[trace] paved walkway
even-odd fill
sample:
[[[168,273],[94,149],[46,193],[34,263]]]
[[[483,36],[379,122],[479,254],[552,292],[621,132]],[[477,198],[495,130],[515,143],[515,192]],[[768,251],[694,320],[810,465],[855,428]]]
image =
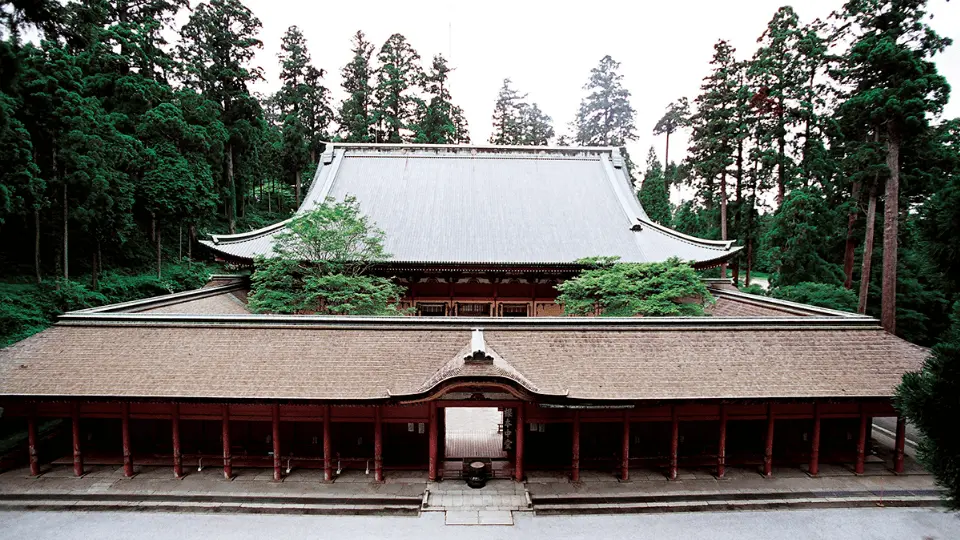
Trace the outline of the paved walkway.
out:
[[[477,457],[494,458],[506,458],[506,453],[502,451],[502,437],[498,427],[502,422],[502,413],[495,408],[445,408],[445,454],[448,459]]]
[[[318,540],[342,539],[357,540],[429,540],[455,538],[459,540],[538,540],[542,539],[587,540],[870,540],[910,539],[946,540],[960,538],[960,522],[955,515],[932,509],[874,508],[870,509],[787,510],[758,512],[708,512],[696,514],[604,515],[534,517],[528,514],[518,515],[514,526],[491,530],[487,527],[445,527],[442,513],[426,513],[419,518],[367,516],[301,516],[201,514],[84,512],[0,512],[0,536],[19,539],[94,540],[136,539],[141,540],[256,540],[267,538]]]

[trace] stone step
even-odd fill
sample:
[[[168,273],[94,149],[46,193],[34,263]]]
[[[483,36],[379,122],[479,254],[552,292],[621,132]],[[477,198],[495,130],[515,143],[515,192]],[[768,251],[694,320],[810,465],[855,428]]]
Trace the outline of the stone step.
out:
[[[684,501],[697,502],[769,500],[815,499],[862,497],[873,500],[902,497],[938,497],[943,491],[927,489],[928,490],[882,490],[832,491],[723,492],[698,492],[655,494],[627,493],[568,494],[553,494],[539,495],[533,492],[530,493],[534,506],[539,506],[544,504],[586,505],[610,503],[620,504],[667,503]]]
[[[666,502],[636,502],[626,503],[614,502],[590,504],[536,503],[533,509],[537,515],[602,514],[683,512],[780,509],[789,508],[841,508],[864,507],[936,507],[944,505],[942,499],[936,496],[904,496],[880,499],[875,497],[792,498],[741,500],[688,501],[680,500]]]
[[[47,492],[45,493],[0,493],[0,503],[14,503],[26,501],[66,502],[93,501],[104,503],[120,503],[125,502],[144,503],[230,504],[331,505],[372,506],[411,506],[420,507],[421,497],[352,494],[319,496],[308,495],[254,494],[197,494],[175,493],[87,493],[65,492]]]
[[[411,516],[419,515],[419,504],[365,504],[361,505],[341,504],[307,504],[256,502],[215,502],[103,500],[90,499],[80,500],[52,500],[39,498],[37,499],[0,500],[0,510],[93,511],[168,512],[277,514],[312,515],[378,515]]]

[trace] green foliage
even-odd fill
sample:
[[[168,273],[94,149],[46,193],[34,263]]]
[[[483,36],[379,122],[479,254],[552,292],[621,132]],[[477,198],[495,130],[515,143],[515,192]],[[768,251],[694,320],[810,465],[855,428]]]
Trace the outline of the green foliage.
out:
[[[529,103],[525,101],[527,95],[518,93],[512,86],[512,81],[506,77],[499,92],[492,119],[493,130],[489,139],[490,144],[507,145],[547,146],[555,134],[552,124],[552,118],[541,111],[537,103]]]
[[[80,282],[62,279],[47,281],[40,285],[30,284],[0,283],[0,347],[4,347],[43,330],[53,323],[57,316],[66,311],[77,310],[200,288],[207,282],[211,269],[204,264],[186,261],[166,266],[163,278],[159,278],[153,273],[143,274],[105,273],[100,280],[98,289],[94,289]]]
[[[591,70],[590,78],[583,88],[588,94],[582,99],[573,124],[576,133],[575,138],[577,143],[584,146],[623,146],[629,142],[636,140],[635,111],[629,101],[631,93],[623,85],[623,76],[618,71],[621,65],[608,55],[603,57],[595,68]]]
[[[839,285],[811,282],[802,282],[793,285],[774,287],[767,293],[770,297],[842,311],[855,312],[857,307],[857,297],[854,292]]]
[[[423,102],[421,109],[418,113],[418,119],[413,128],[415,132],[414,142],[434,144],[468,144],[470,140],[466,120],[461,108],[453,104],[448,85],[449,74],[452,70],[441,55],[436,55],[433,60],[431,71],[424,77],[425,89],[430,98],[428,102]]]
[[[371,80],[373,73],[371,62],[374,46],[367,41],[362,31],[358,31],[352,39],[353,47],[351,51],[353,55],[352,59],[341,71],[342,87],[347,96],[342,103],[339,110],[338,119],[340,130],[340,139],[349,142],[374,142],[373,130],[374,122],[371,109],[374,89],[371,85]]]
[[[424,74],[419,62],[420,56],[402,34],[393,34],[384,43],[377,56],[380,66],[376,73],[375,101],[372,107],[371,118],[376,127],[377,141],[391,143],[411,142],[407,133],[415,122],[417,111],[422,105],[422,100],[417,96],[416,90],[422,86]]]
[[[641,204],[650,219],[659,224],[669,227],[672,221],[672,209],[669,199],[669,193],[662,167],[652,146],[648,152],[647,167],[638,195]]]
[[[402,314],[397,305],[405,290],[388,278],[368,274],[371,265],[389,259],[383,248],[384,235],[363,216],[354,198],[348,198],[342,202],[327,201],[313,210],[297,215],[288,223],[286,231],[277,235],[273,256],[256,258],[248,306],[256,313],[309,313],[347,315],[393,315]]]
[[[561,293],[557,299],[568,315],[594,315],[627,317],[632,316],[704,316],[704,303],[712,302],[712,297],[692,267],[675,259],[660,263],[618,263],[615,258],[593,258],[577,261],[591,267],[584,270],[577,276],[558,285],[557,290]]]
[[[760,285],[755,283],[748,286],[743,286],[739,287],[739,291],[743,293],[761,296],[766,296],[769,292]]]
[[[960,402],[957,398],[960,393],[960,302],[954,305],[951,331],[944,336],[944,340],[933,348],[920,371],[906,373],[897,389],[894,403],[898,410],[917,427],[922,435],[918,447],[918,459],[934,476],[938,485],[946,490],[946,502],[952,510],[960,510],[960,437],[957,437],[956,421],[960,411]]]
[[[814,281],[839,286],[843,281],[842,269],[836,264],[829,261],[828,242],[830,238],[830,231],[840,230],[836,223],[830,223],[828,217],[835,214],[819,190],[800,188],[790,192],[780,209],[774,216],[765,241],[771,248],[768,255],[772,258],[772,267],[780,269],[771,276],[771,285],[776,287]]]

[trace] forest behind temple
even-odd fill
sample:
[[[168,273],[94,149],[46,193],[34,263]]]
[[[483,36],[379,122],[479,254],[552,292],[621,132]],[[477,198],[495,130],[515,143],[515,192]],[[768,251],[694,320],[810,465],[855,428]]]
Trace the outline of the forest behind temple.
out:
[[[210,234],[248,231],[288,218],[305,192],[327,141],[359,142],[589,146],[625,146],[647,129],[663,137],[665,164],[653,153],[628,158],[642,204],[652,219],[694,237],[734,239],[745,249],[729,266],[729,275],[750,292],[874,315],[898,335],[925,346],[937,342],[960,303],[960,120],[941,116],[950,92],[933,59],[951,43],[929,28],[923,0],[849,0],[825,20],[804,21],[788,6],[774,12],[766,28],[757,28],[758,50],[748,57],[720,39],[698,95],[677,97],[656,125],[639,125],[613,50],[585,78],[573,124],[560,126],[507,78],[491,108],[490,141],[471,141],[465,117],[448,86],[451,65],[440,55],[426,59],[399,33],[376,45],[359,30],[349,44],[353,59],[344,66],[317,66],[300,29],[292,25],[282,38],[279,91],[259,96],[251,90],[263,75],[254,61],[261,21],[239,0],[213,0],[190,6],[186,0],[54,1],[0,0],[0,325],[0,347],[40,331],[61,311],[201,286],[212,266],[212,256],[195,242]],[[670,136],[680,130],[690,136],[683,160],[671,162]],[[324,78],[328,69],[340,69],[344,100],[335,102]],[[690,197],[675,207],[668,194],[678,190]],[[769,280],[769,292],[749,282],[758,275]]]

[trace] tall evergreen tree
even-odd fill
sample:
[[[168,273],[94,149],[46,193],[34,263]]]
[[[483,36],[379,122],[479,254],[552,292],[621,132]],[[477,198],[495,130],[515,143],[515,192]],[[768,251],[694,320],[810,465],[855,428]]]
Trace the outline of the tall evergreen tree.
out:
[[[323,71],[312,66],[304,35],[296,25],[288,28],[282,39],[280,58],[282,87],[274,98],[282,119],[283,133],[283,163],[294,189],[297,204],[301,203],[302,172],[308,165],[316,161],[321,143],[327,136],[327,128],[332,115],[327,89],[322,84]]]
[[[650,219],[664,226],[671,226],[672,218],[672,210],[669,198],[669,194],[664,171],[656,155],[655,149],[651,146],[647,158],[647,166],[638,196],[642,206]]]
[[[541,111],[539,107],[535,102],[531,104],[523,104],[521,111],[521,139],[520,144],[528,146],[544,146],[548,145],[555,134],[552,124],[552,118],[548,115]]]
[[[658,121],[653,130],[653,135],[666,135],[664,164],[669,167],[669,152],[670,136],[680,128],[688,126],[690,119],[689,103],[686,97],[682,97],[676,101],[669,104],[664,115]]]
[[[255,52],[263,43],[256,37],[261,25],[259,19],[239,0],[211,0],[196,6],[188,22],[181,30],[181,43],[177,49],[183,64],[182,78],[188,86],[197,90],[206,98],[218,103],[223,111],[221,120],[231,135],[224,149],[225,204],[230,233],[234,233],[236,229],[238,191],[234,165],[249,140],[251,127],[262,117],[262,109],[250,93],[248,85],[262,78],[260,68],[250,66]]]
[[[736,142],[736,111],[739,65],[734,56],[735,50],[728,42],[721,40],[714,45],[714,55],[711,61],[712,71],[703,81],[700,95],[695,99],[696,111],[691,117],[690,124],[692,130],[687,158],[688,180],[698,191],[707,209],[712,209],[715,201],[719,199],[720,209],[719,217],[720,239],[727,239],[728,233],[728,168],[734,164],[734,150]]]
[[[629,142],[636,140],[635,111],[630,102],[630,92],[623,85],[623,76],[618,71],[621,65],[608,55],[602,58],[597,66],[591,70],[590,78],[583,88],[588,94],[582,100],[574,122],[576,143],[585,146],[623,146]]]
[[[418,92],[423,82],[423,72],[420,66],[420,57],[402,34],[392,34],[379,50],[375,95],[376,100],[372,110],[372,120],[376,126],[377,142],[399,143],[411,141],[412,125],[416,118],[416,114],[422,102]]]
[[[493,128],[489,141],[491,144],[502,145],[520,145],[523,138],[523,112],[525,95],[521,95],[513,88],[511,79],[505,77],[496,101],[492,118]]]
[[[455,144],[470,143],[466,120],[461,108],[453,104],[449,89],[449,74],[452,70],[441,55],[436,55],[433,60],[431,70],[424,78],[425,91],[430,100],[423,103],[418,119],[414,127],[415,135],[414,142],[420,143],[443,144]]]
[[[759,41],[760,45],[748,67],[747,74],[752,86],[763,100],[762,114],[758,118],[758,145],[763,153],[762,161],[776,165],[776,190],[775,199],[778,207],[783,203],[786,187],[793,175],[794,165],[788,151],[788,135],[799,114],[795,111],[794,96],[797,88],[803,88],[805,79],[799,69],[797,44],[800,38],[799,19],[791,6],[784,6],[777,10]]]
[[[896,300],[899,215],[901,211],[900,197],[901,148],[905,140],[928,128],[928,117],[941,111],[948,98],[949,87],[931,59],[950,44],[950,39],[939,37],[925,21],[925,0],[851,0],[844,6],[843,15],[854,29],[853,41],[840,80],[854,88],[840,108],[844,115],[855,118],[878,133],[886,146],[886,157],[888,172],[884,193],[883,269],[881,319],[885,329],[892,334],[896,329]]]
[[[374,120],[372,114],[372,106],[374,90],[370,83],[374,72],[371,63],[374,46],[366,40],[362,31],[357,31],[353,38],[352,59],[341,71],[342,87],[348,96],[342,101],[338,114],[339,130],[340,139],[347,142],[371,142],[375,140],[374,131]]]

